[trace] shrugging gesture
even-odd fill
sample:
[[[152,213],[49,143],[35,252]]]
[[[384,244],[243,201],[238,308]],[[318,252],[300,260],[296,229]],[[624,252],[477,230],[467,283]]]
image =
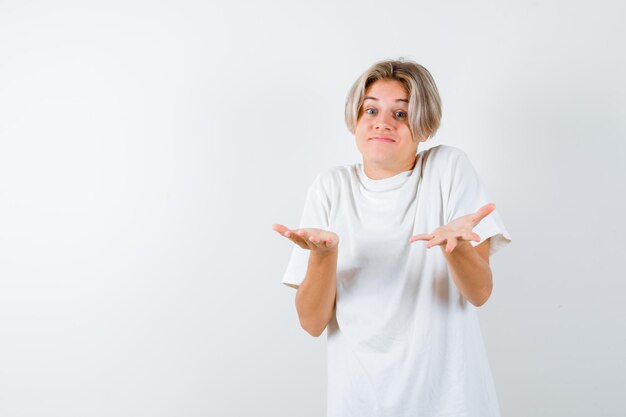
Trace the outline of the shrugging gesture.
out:
[[[312,228],[290,229],[283,225],[279,224],[273,224],[272,227],[276,232],[286,237],[302,248],[309,250],[323,252],[333,250],[338,246],[339,238],[336,233],[316,228]]]
[[[480,237],[472,229],[481,222],[480,221],[492,212],[497,207],[492,202],[481,207],[477,212],[462,216],[453,220],[449,223],[436,229],[430,234],[419,234],[414,236],[409,239],[409,244],[419,240],[427,240],[426,247],[429,248],[436,245],[440,246],[445,244],[445,251],[450,254],[457,245],[459,240],[466,241],[480,241]]]

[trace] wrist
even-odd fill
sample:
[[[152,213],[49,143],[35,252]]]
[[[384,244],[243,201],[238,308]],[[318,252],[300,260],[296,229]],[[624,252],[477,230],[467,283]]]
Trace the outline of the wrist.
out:
[[[311,252],[310,256],[316,259],[322,260],[324,259],[331,258],[337,256],[338,252],[338,246],[329,249],[321,250],[311,250]]]

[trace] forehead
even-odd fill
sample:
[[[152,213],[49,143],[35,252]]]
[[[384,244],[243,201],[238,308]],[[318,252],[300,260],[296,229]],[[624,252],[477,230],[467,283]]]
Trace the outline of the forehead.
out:
[[[393,101],[408,102],[408,92],[402,83],[396,80],[377,80],[368,87],[365,92],[364,101],[368,99],[375,101]]]

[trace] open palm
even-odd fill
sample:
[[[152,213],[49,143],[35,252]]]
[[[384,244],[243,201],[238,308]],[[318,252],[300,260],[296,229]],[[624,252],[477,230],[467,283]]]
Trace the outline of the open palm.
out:
[[[437,245],[445,245],[445,251],[451,253],[457,245],[459,241],[480,241],[480,237],[472,230],[485,217],[495,210],[496,206],[491,202],[479,208],[477,212],[456,218],[447,224],[436,229],[431,234],[420,234],[413,236],[409,239],[409,244],[419,240],[423,240],[428,241],[426,245],[427,248]]]
[[[321,252],[325,252],[335,250],[339,242],[339,238],[336,233],[316,228],[312,228],[290,229],[281,224],[273,224],[272,227],[276,232],[292,241],[304,249]]]

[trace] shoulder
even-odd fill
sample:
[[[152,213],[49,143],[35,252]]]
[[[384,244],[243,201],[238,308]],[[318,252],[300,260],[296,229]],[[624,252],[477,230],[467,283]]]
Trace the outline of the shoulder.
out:
[[[453,173],[458,171],[463,172],[473,169],[466,152],[460,148],[449,145],[441,144],[422,151],[424,160],[425,171],[430,173],[431,177],[434,175],[446,178]]]
[[[343,183],[350,180],[355,175],[357,167],[355,163],[350,165],[339,165],[327,168],[316,176],[311,185],[313,187],[328,192],[338,187]]]
[[[420,152],[423,153],[427,156],[427,160],[442,162],[455,163],[462,159],[468,158],[466,152],[459,148],[451,145],[440,144]]]

